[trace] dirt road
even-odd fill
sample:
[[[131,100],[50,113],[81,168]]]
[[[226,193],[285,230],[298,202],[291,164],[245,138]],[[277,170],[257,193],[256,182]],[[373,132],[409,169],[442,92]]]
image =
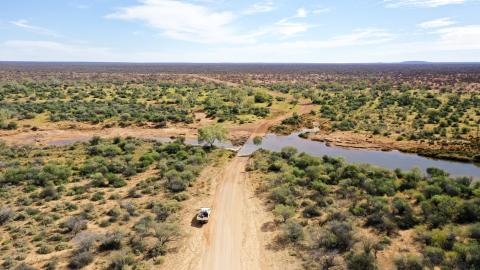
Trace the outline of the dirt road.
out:
[[[229,269],[233,270],[248,269],[261,269],[260,264],[260,245],[259,236],[256,228],[262,225],[255,223],[256,213],[251,213],[255,210],[249,207],[249,203],[245,178],[245,169],[248,158],[242,157],[236,157],[225,169],[222,183],[218,188],[216,197],[212,208],[215,213],[207,229],[206,239],[207,245],[201,261],[200,269],[218,270]]]
[[[217,173],[211,171],[201,177],[210,177],[210,181],[204,181],[215,187],[204,197],[196,198],[194,204],[186,211],[189,218],[185,221],[185,226],[189,227],[189,236],[178,252],[167,259],[162,269],[192,270],[261,270],[300,269],[298,262],[293,257],[289,256],[286,250],[274,250],[269,248],[275,236],[273,230],[265,229],[272,225],[273,216],[265,207],[263,203],[255,196],[253,182],[245,171],[249,157],[235,157]],[[205,226],[199,226],[190,222],[195,213],[195,210],[203,206],[212,206],[212,218]]]
[[[270,247],[276,235],[272,227],[273,216],[266,208],[263,202],[255,196],[255,184],[245,171],[250,158],[236,156],[227,164],[216,171],[210,169],[203,172],[197,185],[203,187],[204,191],[196,191],[195,198],[185,211],[184,225],[189,231],[189,236],[176,255],[169,256],[161,269],[195,270],[278,270],[301,269],[300,263],[285,250],[275,250]],[[271,118],[262,120],[253,128],[249,132],[251,139],[255,136],[262,136],[267,132],[269,127],[280,122],[290,115],[280,115]],[[212,217],[209,223],[202,227],[197,227],[190,220],[199,208],[212,206]],[[299,110],[301,114],[309,112],[312,107],[311,105],[302,105]]]

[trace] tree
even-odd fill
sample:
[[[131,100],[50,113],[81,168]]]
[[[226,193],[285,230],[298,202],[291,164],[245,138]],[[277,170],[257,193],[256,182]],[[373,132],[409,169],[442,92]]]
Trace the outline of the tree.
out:
[[[228,131],[223,125],[219,124],[215,124],[213,125],[202,128],[201,127],[198,131],[198,139],[199,143],[206,143],[211,147],[212,147],[215,141],[221,141],[219,142],[226,140],[226,139],[228,135]]]
[[[0,109],[0,128],[2,128],[6,127],[7,123],[6,122],[11,116],[11,112],[5,109]]]
[[[261,145],[262,141],[262,137],[260,136],[255,136],[253,139],[254,146],[255,145]]]

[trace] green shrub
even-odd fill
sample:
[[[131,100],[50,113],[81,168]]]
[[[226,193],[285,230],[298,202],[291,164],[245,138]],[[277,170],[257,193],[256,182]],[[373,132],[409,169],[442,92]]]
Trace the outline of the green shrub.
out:
[[[70,259],[68,266],[72,269],[80,269],[90,264],[94,259],[94,255],[89,251],[83,251],[85,252],[74,253]]]
[[[279,217],[282,222],[284,222],[286,221],[290,218],[294,216],[295,212],[295,208],[290,206],[286,206],[282,204],[277,204],[274,209],[273,212],[277,217]]]
[[[294,205],[294,198],[289,188],[284,186],[280,187],[277,187],[272,190],[269,197],[273,201],[278,204],[290,205]]]
[[[38,269],[32,266],[30,266],[24,263],[22,263],[16,267],[15,266],[15,270],[36,270]]]
[[[50,246],[46,245],[42,245],[37,249],[37,253],[40,254],[48,254],[52,252],[52,248]]]
[[[281,149],[281,156],[285,159],[290,159],[297,154],[297,149],[292,147],[285,147]]]
[[[392,202],[392,206],[394,219],[397,224],[399,228],[404,229],[412,228],[414,226],[418,223],[418,219],[414,216],[413,210],[410,205],[407,201],[399,198],[394,198]]]
[[[261,145],[262,141],[263,140],[261,136],[255,136],[253,139],[254,146],[255,145]]]
[[[122,244],[123,234],[117,231],[109,234],[106,234],[102,240],[100,244],[99,248],[101,251],[112,250],[117,250],[121,248]]]
[[[5,206],[1,206],[3,207],[0,207],[0,225],[2,225],[6,223],[8,221],[14,216],[14,212],[13,211],[10,207]]]
[[[44,269],[47,270],[53,270],[57,269],[58,263],[58,258],[53,258],[44,265]]]
[[[428,261],[431,266],[441,265],[443,263],[444,257],[444,252],[441,248],[429,246],[427,246],[424,251],[424,255],[425,257]]]
[[[421,257],[411,254],[407,254],[407,255],[399,257],[395,259],[395,264],[398,270],[423,270],[423,262]]]
[[[118,251],[111,254],[109,269],[116,270],[121,270],[128,269],[127,266],[133,265],[135,261],[134,257],[130,252],[126,251]]]
[[[473,239],[480,240],[480,223],[475,223],[477,224],[472,224],[469,229],[469,237]]]
[[[189,199],[190,195],[189,197],[188,193],[184,192],[179,192],[181,193],[177,193],[172,196],[173,199],[178,201],[181,202],[179,201],[184,201],[188,199]]]
[[[157,242],[155,245],[148,250],[147,255],[148,258],[155,258],[159,256],[164,256],[167,252],[167,248],[165,244],[161,242]]]
[[[305,207],[303,212],[303,216],[307,218],[317,217],[321,215],[321,213],[316,205],[309,205]]]
[[[349,252],[346,257],[347,266],[349,270],[376,270],[377,268],[374,256],[370,253],[361,252],[363,253],[352,252]]]
[[[317,240],[319,247],[324,247],[330,250],[338,250],[342,252],[349,250],[355,241],[353,237],[353,229],[350,223],[340,221],[332,221],[325,225],[324,224],[324,228],[321,232]]]
[[[426,218],[426,220],[432,227],[436,227],[455,221],[459,213],[459,202],[458,198],[454,198],[447,195],[435,195],[429,200],[422,202],[421,206],[423,214]]]
[[[104,199],[104,193],[102,192],[98,192],[94,193],[91,197],[91,201],[99,201]]]
[[[480,269],[480,244],[476,241],[470,241],[467,243],[455,243],[453,249],[458,255],[455,262],[458,268],[463,269]]]
[[[285,239],[292,243],[295,243],[299,241],[303,240],[304,236],[303,227],[298,223],[294,221],[290,220],[289,220],[282,225],[283,237]]]

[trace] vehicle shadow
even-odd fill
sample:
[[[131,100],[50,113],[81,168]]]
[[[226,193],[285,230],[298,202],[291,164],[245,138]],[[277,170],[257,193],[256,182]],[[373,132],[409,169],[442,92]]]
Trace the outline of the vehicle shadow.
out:
[[[204,224],[204,223],[198,221],[197,219],[197,215],[194,215],[191,221],[191,226],[197,228],[202,228]]]

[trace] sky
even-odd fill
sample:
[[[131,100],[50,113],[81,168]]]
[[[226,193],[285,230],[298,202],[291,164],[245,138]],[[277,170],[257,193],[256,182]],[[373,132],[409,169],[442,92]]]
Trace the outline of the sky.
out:
[[[16,0],[0,2],[0,61],[80,61],[103,62],[217,62],[310,63],[361,63],[415,61],[454,62],[480,62],[480,0],[271,0],[94,0]]]

